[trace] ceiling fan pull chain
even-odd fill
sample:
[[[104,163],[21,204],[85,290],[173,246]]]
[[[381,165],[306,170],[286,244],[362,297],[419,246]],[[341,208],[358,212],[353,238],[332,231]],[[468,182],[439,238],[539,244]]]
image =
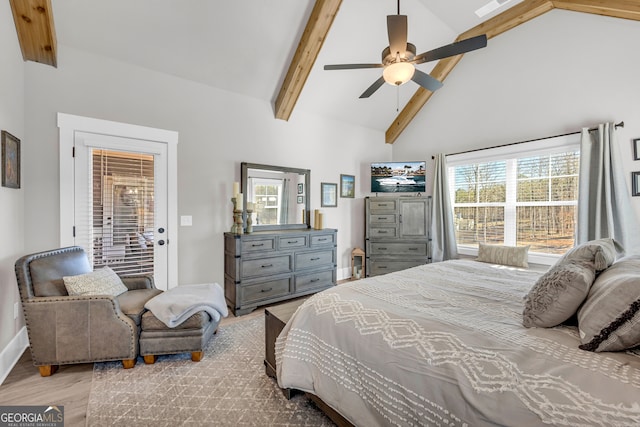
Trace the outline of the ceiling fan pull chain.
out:
[[[400,0],[397,0],[397,15],[400,15]]]
[[[400,85],[398,85],[396,86],[397,94],[397,103],[396,112],[399,112],[399,97]]]

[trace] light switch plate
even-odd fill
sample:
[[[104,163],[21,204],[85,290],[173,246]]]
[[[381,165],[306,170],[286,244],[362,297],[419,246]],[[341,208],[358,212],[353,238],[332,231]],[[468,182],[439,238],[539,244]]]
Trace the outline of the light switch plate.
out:
[[[192,226],[192,216],[190,215],[184,215],[180,217],[180,225],[183,226]]]

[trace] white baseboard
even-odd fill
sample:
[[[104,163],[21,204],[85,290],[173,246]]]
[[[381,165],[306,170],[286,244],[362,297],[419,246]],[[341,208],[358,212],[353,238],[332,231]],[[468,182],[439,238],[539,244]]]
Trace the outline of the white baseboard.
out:
[[[351,279],[351,268],[349,267],[345,267],[337,270],[337,280]]]
[[[2,384],[20,358],[25,350],[29,345],[28,336],[26,326],[23,326],[20,330],[4,349],[0,353],[0,385]]]

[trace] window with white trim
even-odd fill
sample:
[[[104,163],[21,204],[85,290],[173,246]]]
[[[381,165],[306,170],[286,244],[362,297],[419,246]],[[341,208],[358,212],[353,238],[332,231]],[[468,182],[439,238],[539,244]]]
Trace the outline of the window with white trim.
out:
[[[464,254],[477,254],[478,243],[499,244],[514,246],[530,246],[530,253],[537,263],[566,252],[574,243],[577,212],[579,157],[579,136],[572,135],[544,140],[448,156],[449,187],[452,204],[458,251]]]

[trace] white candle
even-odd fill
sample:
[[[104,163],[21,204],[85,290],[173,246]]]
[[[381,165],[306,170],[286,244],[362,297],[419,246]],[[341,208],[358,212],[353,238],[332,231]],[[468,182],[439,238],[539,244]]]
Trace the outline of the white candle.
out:
[[[240,190],[240,186],[239,182],[234,182],[233,185],[233,197],[237,197],[237,194],[238,196]]]
[[[242,211],[243,209],[243,197],[242,193],[237,193],[236,198],[236,204],[235,209],[239,211]]]
[[[253,202],[247,202],[247,210],[253,211],[254,210],[254,206]]]

